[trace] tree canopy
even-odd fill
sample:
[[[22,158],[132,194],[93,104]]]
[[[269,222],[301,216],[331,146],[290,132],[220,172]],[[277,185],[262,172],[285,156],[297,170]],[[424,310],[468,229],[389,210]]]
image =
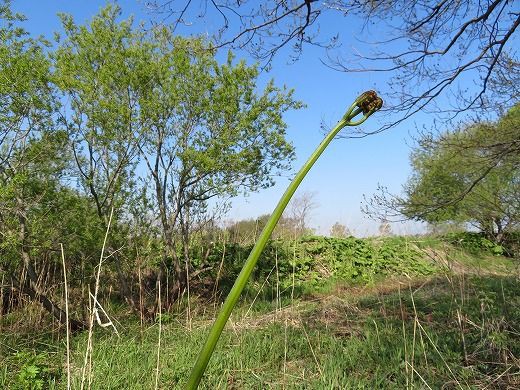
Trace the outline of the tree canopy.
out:
[[[436,136],[426,135],[421,138],[411,157],[413,173],[404,188],[404,197],[394,197],[384,192],[372,199],[372,205],[381,212],[402,214],[407,217],[432,223],[446,222],[469,223],[500,242],[505,232],[517,229],[520,225],[520,152],[520,108],[518,104],[496,122],[479,122],[459,128],[454,131],[442,133]]]
[[[205,265],[192,262],[190,250],[196,232],[212,218],[213,209],[223,209],[231,197],[273,185],[276,175],[289,168],[294,155],[293,147],[285,138],[286,124],[282,116],[289,110],[301,108],[302,104],[294,99],[292,89],[277,87],[272,79],[262,89],[257,86],[259,70],[239,60],[230,52],[223,64],[216,60],[214,48],[203,38],[181,38],[165,27],[149,30],[135,26],[132,19],[120,20],[120,8],[109,4],[84,25],[78,25],[70,15],[60,15],[64,32],[53,47],[42,39],[32,39],[22,27],[24,17],[11,13],[9,3],[1,5],[0,81],[0,266],[18,288],[33,297],[45,297],[41,276],[50,270],[50,264],[61,264],[59,244],[64,244],[72,268],[88,280],[100,255],[103,233],[110,225],[112,231],[105,244],[110,262],[106,265],[116,274],[121,296],[137,310],[143,310],[134,298],[135,270],[145,261],[155,279],[164,283],[163,293],[169,302],[182,294],[192,274]],[[63,313],[54,302],[42,303],[64,321]],[[18,279],[25,270],[29,274],[30,286]]]

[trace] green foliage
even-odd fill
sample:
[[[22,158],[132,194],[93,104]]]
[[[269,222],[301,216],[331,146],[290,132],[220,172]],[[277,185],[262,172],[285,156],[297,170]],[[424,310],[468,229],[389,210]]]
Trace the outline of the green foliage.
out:
[[[298,291],[305,289],[311,290],[327,286],[332,280],[363,284],[372,283],[386,276],[399,275],[415,276],[432,274],[437,270],[437,266],[431,263],[420,249],[403,237],[392,237],[381,239],[333,238],[327,237],[311,236],[296,240],[274,240],[267,244],[252,275],[253,286],[262,285],[267,279],[268,291],[274,290],[278,279],[279,287],[286,297],[291,294],[293,283]],[[219,286],[226,292],[231,285],[252,248],[252,244],[243,246],[236,244],[214,244],[206,261],[212,265],[212,278],[216,278],[219,270]],[[205,251],[204,247],[190,252],[194,265],[202,262],[201,256]],[[219,268],[222,261],[223,269]]]
[[[125,200],[131,193],[133,160],[137,152],[139,132],[138,123],[138,110],[133,108],[138,106],[135,91],[139,82],[136,76],[137,59],[139,52],[135,44],[140,35],[131,30],[132,20],[115,22],[120,12],[118,7],[108,4],[89,24],[78,26],[69,15],[60,15],[65,35],[60,41],[56,50],[51,53],[54,66],[52,80],[63,99],[70,103],[61,108],[58,123],[67,130],[69,138],[68,150],[72,153],[71,161],[76,178],[87,195],[91,197],[100,218],[105,224],[112,208],[116,208],[116,216],[123,211]]]
[[[426,289],[416,289],[411,285],[409,290],[382,296],[364,297],[360,303],[360,309],[369,309],[373,311],[373,318],[382,329],[393,325],[394,329],[402,328],[407,340],[406,351],[401,350],[402,358],[409,362],[414,355],[414,366],[419,372],[423,370],[428,373],[423,377],[432,388],[438,388],[450,378],[465,384],[470,388],[482,382],[500,381],[501,385],[494,384],[499,387],[518,384],[513,378],[501,378],[502,366],[507,366],[508,354],[516,355],[519,351],[518,338],[510,332],[520,315],[520,309],[518,297],[518,285],[514,278],[493,276],[485,277],[468,277],[460,278],[455,274],[450,282],[435,280],[428,283]],[[418,339],[417,333],[423,333],[424,347]],[[427,364],[437,366],[435,370],[426,369]],[[422,327],[414,326],[414,316]],[[453,296],[453,291],[459,292]]]
[[[56,378],[61,377],[62,371],[52,367],[49,361],[50,355],[43,353],[37,353],[26,351],[21,351],[12,355],[10,364],[16,368],[16,375],[8,386],[14,390],[39,390],[48,389],[55,386]]]
[[[257,86],[260,73],[257,67],[235,59],[231,52],[223,62],[216,61],[215,52],[203,37],[176,37],[168,27],[148,30],[134,24],[133,19],[120,20],[120,7],[110,3],[85,24],[78,24],[70,15],[60,15],[64,32],[53,47],[42,39],[33,39],[21,26],[25,18],[10,11],[10,2],[2,2],[0,8],[0,185],[0,269],[7,275],[17,277],[22,273],[22,258],[35,269],[32,275],[49,284],[60,283],[60,243],[64,246],[66,259],[71,275],[71,287],[88,284],[100,252],[110,213],[115,209],[105,253],[116,252],[104,265],[104,275],[112,289],[112,275],[116,273],[120,292],[130,303],[136,291],[133,278],[141,267],[154,268],[147,276],[172,273],[181,290],[184,276],[181,265],[187,262],[191,270],[204,266],[204,261],[191,260],[186,254],[192,251],[192,233],[204,226],[211,212],[207,201],[214,197],[217,210],[225,209],[229,197],[271,186],[276,175],[289,168],[294,155],[293,147],[286,139],[285,112],[303,107],[293,96],[293,91],[269,81],[263,89]],[[61,288],[44,288],[61,297]],[[149,290],[149,301],[153,301],[154,292]]]
[[[0,251],[4,269],[15,270],[21,262],[20,249],[22,242],[20,235],[20,214],[22,213],[25,220],[23,244],[29,246],[31,257],[40,262],[45,258],[60,261],[58,254],[59,244],[63,243],[72,261],[81,256],[85,257],[97,252],[101,245],[102,231],[95,217],[95,212],[87,200],[74,190],[63,185],[61,180],[66,173],[68,155],[64,151],[67,138],[63,132],[42,132],[39,137],[28,140],[22,149],[15,149],[10,159],[11,167],[16,166],[20,168],[4,171],[5,185],[0,188],[0,204],[4,210],[0,227],[4,236],[0,243]]]
[[[309,281],[320,284],[331,276],[337,279],[356,282],[368,283],[387,275],[426,275],[432,273],[435,269],[413,245],[409,245],[404,238],[389,238],[381,240],[356,239],[352,237],[343,239],[322,237],[309,237],[293,244],[289,250],[298,254],[289,261],[291,269],[282,270],[282,274],[286,276],[285,284],[289,282],[294,271],[296,281],[302,282]]]
[[[506,254],[517,259],[520,259],[520,230],[517,230],[506,233],[502,246],[503,245],[505,249]]]
[[[2,77],[0,84],[0,124],[0,158],[4,158],[9,155],[11,147],[24,141],[15,135],[34,132],[46,127],[51,123],[52,101],[52,88],[50,84],[50,63],[44,52],[47,43],[41,39],[31,39],[29,35],[20,25],[24,17],[11,12],[8,1],[0,3],[0,73]]]
[[[275,86],[271,79],[262,90],[257,87],[259,69],[236,60],[231,52],[222,64],[215,59],[215,52],[204,38],[175,36],[170,28],[162,27],[147,31],[141,26],[135,26],[132,19],[120,20],[120,7],[109,4],[85,25],[78,25],[70,15],[60,15],[65,33],[52,56],[54,66],[53,81],[70,105],[62,108],[59,123],[65,126],[70,137],[69,148],[73,153],[74,173],[83,191],[91,200],[102,223],[106,226],[110,212],[115,207],[114,225],[130,225],[131,236],[136,238],[125,265],[118,264],[119,280],[124,279],[121,270],[130,272],[137,267],[130,255],[139,253],[139,261],[160,268],[163,274],[172,273],[180,290],[186,285],[186,275],[181,266],[187,262],[194,270],[204,262],[192,261],[186,254],[191,251],[192,236],[211,216],[210,199],[219,198],[214,202],[216,211],[224,210],[229,198],[273,185],[275,175],[288,168],[294,156],[293,146],[285,139],[286,124],[283,119],[285,112],[302,107],[301,103],[294,99],[292,90]],[[121,231],[119,243],[111,237],[109,247],[124,246],[125,240]]]
[[[49,187],[53,187],[59,170],[63,167],[61,159],[55,160],[64,135],[52,128],[52,120],[54,104],[54,96],[50,80],[50,63],[44,51],[46,44],[43,40],[31,39],[28,34],[20,25],[24,18],[11,12],[9,2],[2,2],[0,8],[0,154],[0,267],[10,267],[19,261],[15,252],[20,243],[19,217],[28,213],[42,211],[45,207],[45,196]]]
[[[442,277],[398,287],[387,280],[360,296],[346,289],[336,290],[334,294],[316,294],[312,300],[295,300],[293,305],[276,311],[272,305],[244,316],[251,302],[243,302],[233,319],[233,327],[226,329],[201,385],[202,389],[213,389],[232,384],[238,388],[279,388],[283,382],[286,388],[370,388],[401,389],[410,386],[422,388],[425,380],[431,388],[451,387],[457,380],[463,387],[518,388],[517,365],[510,357],[520,355],[520,347],[516,326],[520,321],[520,290],[516,278],[493,275],[482,277],[451,275],[450,279]],[[104,331],[94,332],[93,373],[92,389],[130,389],[153,388],[155,378],[157,338],[157,325],[141,327],[135,317],[122,323],[120,338]],[[184,325],[184,313],[178,313],[174,321],[163,321],[160,369],[160,385],[180,389],[188,376],[193,361],[207,333],[207,324],[214,314],[210,308],[191,307],[200,313],[193,318],[191,332]],[[60,354],[26,352],[19,355],[0,353],[0,365],[12,371],[8,378],[0,370],[0,387],[19,389],[34,389],[30,378],[43,379],[44,388],[53,388],[52,376],[60,388],[66,384],[65,369],[56,370],[51,367],[62,367],[65,358],[64,351]],[[72,365],[79,368],[83,363],[87,334],[79,334],[72,339]],[[81,370],[72,370],[73,389],[80,386]],[[3,333],[0,349],[11,343],[12,337]],[[24,369],[27,387],[18,382],[18,378]],[[406,370],[412,363],[416,371]],[[459,313],[464,329],[459,328]],[[504,373],[508,366],[515,372]]]
[[[517,145],[520,135],[520,106],[515,106],[495,123],[478,123],[433,137],[429,135],[420,139],[417,147],[412,156],[413,174],[405,187],[405,198],[397,201],[397,208],[406,216],[432,223],[444,222],[461,223],[470,223],[476,226],[490,238],[502,241],[505,232],[514,230],[520,223],[520,203],[517,195],[520,191],[520,175]]]
[[[48,371],[48,368],[42,365],[41,355],[33,355],[21,352],[16,354],[16,358],[22,362],[22,365],[19,373],[17,377],[17,383],[14,388],[32,390],[40,390],[44,388],[45,380],[45,375]]]
[[[445,238],[450,243],[463,248],[468,251],[474,254],[485,253],[489,253],[496,256],[500,256],[504,254],[505,251],[503,245],[495,243],[486,238],[483,234],[479,233],[463,232],[459,233],[451,233],[446,235]]]

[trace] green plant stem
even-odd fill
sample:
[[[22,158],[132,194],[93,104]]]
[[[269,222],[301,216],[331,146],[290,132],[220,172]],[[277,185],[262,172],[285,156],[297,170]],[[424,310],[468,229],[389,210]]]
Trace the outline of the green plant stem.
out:
[[[201,351],[189,377],[186,388],[191,390],[197,388],[211,356],[218,341],[223,329],[251,274],[257,262],[259,257],[290,200],[298,187],[308,172],[329,144],[343,127],[348,126],[355,126],[360,124],[366,120],[376,109],[374,109],[364,115],[360,120],[352,122],[352,119],[363,111],[357,105],[362,97],[359,97],[351,106],[343,118],[329,133],[320,144],[300,170],[289,185],[273,212],[244,265],[223,305],[219,314],[214,323],[207,340]]]

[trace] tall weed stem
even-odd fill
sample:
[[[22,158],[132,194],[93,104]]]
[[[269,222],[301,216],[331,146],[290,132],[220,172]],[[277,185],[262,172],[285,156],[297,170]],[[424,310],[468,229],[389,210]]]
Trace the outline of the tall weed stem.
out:
[[[196,389],[199,384],[224,327],[250,276],[257,262],[259,257],[291,198],[302,181],[311,168],[340,130],[347,126],[357,126],[364,122],[368,117],[381,108],[383,102],[374,91],[367,91],[360,95],[349,108],[347,112],[339,122],[327,135],[293,179],[279,201],[244,265],[223,305],[193,368],[185,389]],[[359,114],[363,114],[360,119],[354,120]]]

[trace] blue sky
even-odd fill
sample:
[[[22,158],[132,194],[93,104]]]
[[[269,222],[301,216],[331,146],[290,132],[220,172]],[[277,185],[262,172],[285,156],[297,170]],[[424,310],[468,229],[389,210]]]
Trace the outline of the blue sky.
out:
[[[391,192],[399,193],[410,172],[409,159],[411,135],[416,127],[428,126],[432,119],[425,115],[417,115],[412,119],[388,131],[362,139],[337,139],[329,147],[308,175],[297,193],[314,192],[317,207],[312,213],[310,225],[325,235],[336,221],[344,224],[359,237],[377,233],[378,223],[370,220],[361,213],[360,207],[364,194],[368,196],[374,193],[379,183],[388,187]],[[295,97],[307,104],[307,108],[286,115],[288,127],[287,137],[295,146],[297,158],[293,166],[293,170],[277,180],[276,186],[244,198],[236,198],[227,218],[231,220],[254,217],[271,212],[288,183],[288,177],[295,173],[323,138],[321,124],[334,125],[342,116],[355,97],[366,89],[375,89],[384,97],[390,75],[383,73],[374,74],[338,72],[324,66],[319,60],[325,55],[322,49],[308,47],[298,62],[289,64],[288,56],[291,50],[281,51],[275,59],[271,71],[260,78],[260,84],[273,77],[277,84],[295,88]],[[63,12],[72,14],[78,23],[86,22],[107,2],[103,1],[42,0],[38,1],[13,0],[13,9],[27,15],[26,29],[34,35],[42,34],[52,40],[53,32],[62,30],[56,13]],[[343,46],[355,51],[361,45],[353,36],[359,21],[353,19],[347,24],[344,18],[337,20],[332,19],[323,24],[333,26],[336,31],[339,21],[344,28],[341,32]],[[145,13],[141,3],[135,0],[118,1],[123,10],[123,17],[134,15],[136,20],[149,20],[155,16]],[[420,228],[417,224],[396,225],[392,229],[400,234],[417,232]],[[362,126],[375,130],[379,123],[376,114]],[[245,53],[237,53],[238,58],[247,58]]]

